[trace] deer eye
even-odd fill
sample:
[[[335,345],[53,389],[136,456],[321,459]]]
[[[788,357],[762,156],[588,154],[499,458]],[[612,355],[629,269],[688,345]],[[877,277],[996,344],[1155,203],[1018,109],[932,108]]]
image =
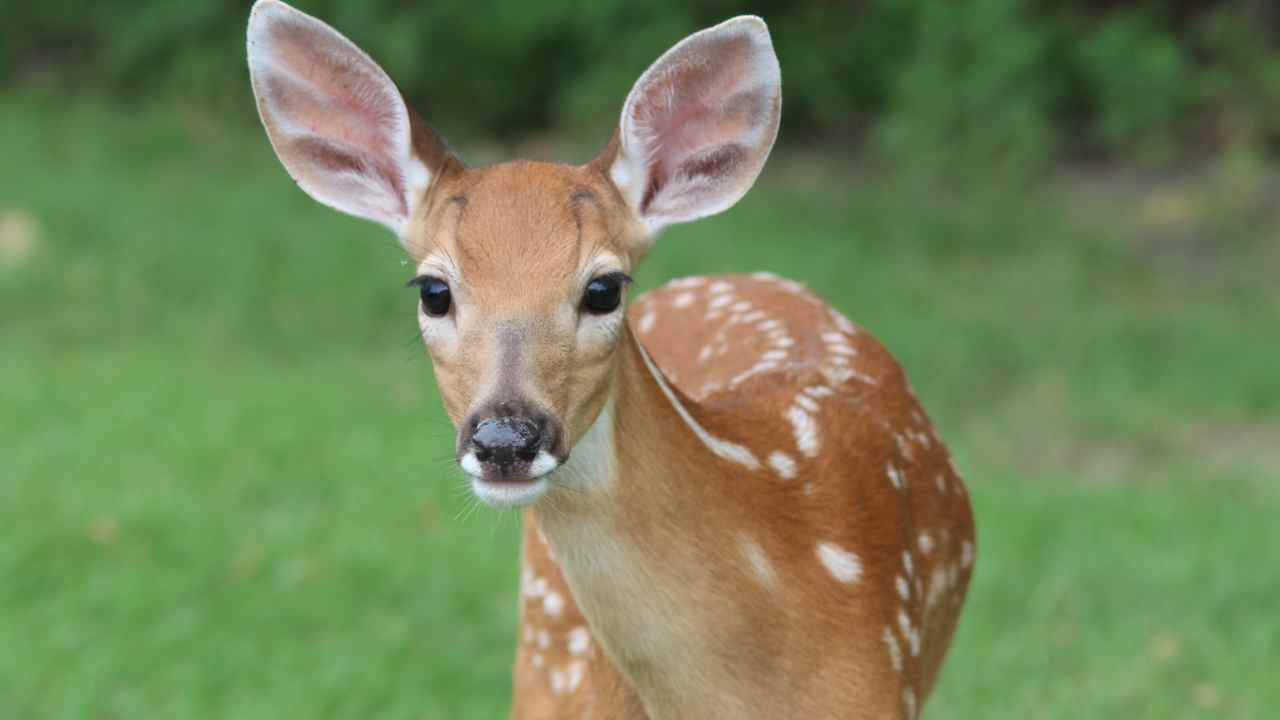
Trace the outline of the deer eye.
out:
[[[602,315],[610,313],[617,309],[620,304],[622,287],[632,279],[620,271],[600,276],[590,281],[583,296],[582,305],[587,312],[598,315]]]
[[[409,281],[408,285],[419,287],[423,310],[428,316],[439,317],[446,315],[449,311],[451,304],[451,294],[448,284],[439,278],[428,276],[421,276]]]

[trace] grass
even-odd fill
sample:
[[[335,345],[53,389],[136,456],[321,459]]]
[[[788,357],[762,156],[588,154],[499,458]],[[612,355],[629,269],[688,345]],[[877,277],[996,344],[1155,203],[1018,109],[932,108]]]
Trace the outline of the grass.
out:
[[[317,207],[289,182],[257,129],[220,126],[179,112],[9,98],[0,101],[0,695],[10,718],[278,717],[497,718],[507,713],[516,603],[517,516],[473,510],[448,459],[451,437],[413,323],[414,299],[398,249],[381,231]],[[1279,564],[1280,374],[1275,367],[1280,225],[1267,203],[1273,175],[1251,155],[1230,156],[1196,174],[1156,181],[1125,173],[1065,175],[1028,187],[980,184],[954,188],[857,174],[835,162],[780,151],[758,188],[730,214],[669,232],[640,276],[643,288],[680,274],[769,269],[805,282],[881,337],[908,369],[970,482],[980,525],[979,565],[969,604],[930,718],[1263,718],[1280,702]]]

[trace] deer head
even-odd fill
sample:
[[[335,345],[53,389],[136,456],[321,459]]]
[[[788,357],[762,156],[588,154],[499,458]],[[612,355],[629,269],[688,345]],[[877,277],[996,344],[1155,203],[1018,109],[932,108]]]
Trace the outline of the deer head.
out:
[[[248,62],[259,113],[276,153],[293,179],[315,200],[350,214],[378,222],[393,230],[417,267],[410,284],[420,290],[418,319],[447,411],[457,430],[456,457],[480,499],[497,507],[534,503],[606,405],[625,336],[625,293],[631,274],[664,226],[715,214],[735,204],[754,183],[774,142],[780,119],[780,71],[765,24],[757,17],[738,17],[689,36],[662,55],[640,78],[625,100],[618,129],[599,157],[581,166],[521,161],[468,169],[408,106],[392,80],[368,55],[325,23],[275,0],[261,0],[253,7],[248,32]]]

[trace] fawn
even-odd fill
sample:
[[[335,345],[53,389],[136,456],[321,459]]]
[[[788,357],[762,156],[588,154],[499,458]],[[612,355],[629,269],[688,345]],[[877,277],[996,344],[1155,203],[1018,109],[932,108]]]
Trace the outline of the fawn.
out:
[[[966,490],[899,365],[874,338],[796,283],[768,274],[680,279],[626,306],[628,277],[664,226],[716,214],[734,205],[754,183],[775,141],[782,107],[780,70],[766,25],[757,17],[737,17],[683,39],[646,70],[625,100],[618,130],[598,157],[582,166],[520,161],[469,169],[411,109],[384,70],[330,26],[275,0],[258,1],[248,23],[248,61],[260,116],[280,161],[303,190],[322,203],[391,228],[414,261],[420,327],[448,414],[457,429],[456,459],[479,499],[496,507],[526,507],[514,718],[915,718],[932,686],[957,622],[974,563],[974,526]]]

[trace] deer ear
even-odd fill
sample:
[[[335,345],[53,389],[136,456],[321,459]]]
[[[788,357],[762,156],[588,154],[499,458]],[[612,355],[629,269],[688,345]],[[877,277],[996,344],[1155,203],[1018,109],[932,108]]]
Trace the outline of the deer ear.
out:
[[[276,0],[259,0],[252,9],[247,30],[248,62],[257,108],[276,154],[297,184],[317,201],[351,215],[379,222],[402,236],[409,219],[446,155],[443,151],[429,153],[435,168],[415,150],[415,133],[431,134],[422,123],[415,122],[398,89],[382,68],[354,44],[325,23]],[[417,138],[418,146],[439,150],[442,146],[433,138]]]
[[[662,55],[639,79],[625,102],[609,168],[610,177],[641,222],[653,233],[669,224],[689,221],[720,212],[734,205],[754,183],[774,143],[780,121],[781,99],[780,69],[765,22],[755,16],[741,16],[689,36]]]

